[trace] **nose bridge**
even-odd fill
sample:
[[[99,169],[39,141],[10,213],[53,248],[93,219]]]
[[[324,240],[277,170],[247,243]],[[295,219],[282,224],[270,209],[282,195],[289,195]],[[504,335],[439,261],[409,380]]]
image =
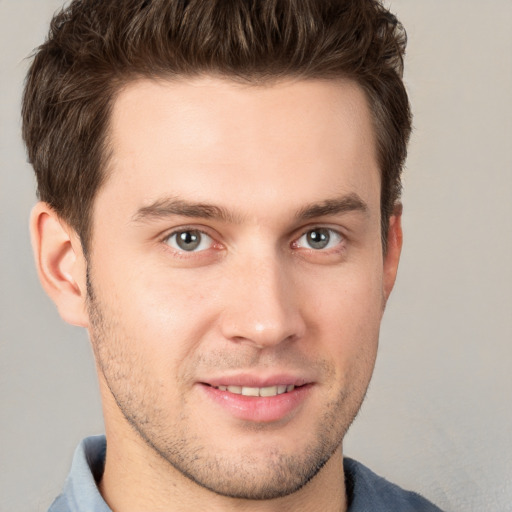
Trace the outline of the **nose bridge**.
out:
[[[261,348],[268,346],[275,345],[284,341],[301,337],[304,331],[304,325],[299,306],[299,299],[291,270],[286,264],[285,258],[281,257],[276,250],[265,251],[237,261],[230,284],[230,298],[225,304],[225,308],[222,314],[222,328],[224,336],[231,340],[249,342]]]

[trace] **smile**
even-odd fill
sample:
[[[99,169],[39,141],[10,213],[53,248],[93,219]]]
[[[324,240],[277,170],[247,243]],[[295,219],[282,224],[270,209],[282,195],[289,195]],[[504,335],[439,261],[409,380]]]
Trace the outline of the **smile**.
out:
[[[232,385],[228,386],[212,386],[217,389],[239,395],[257,397],[270,397],[290,392],[295,389],[295,385],[280,385],[264,387],[256,387],[236,386]]]
[[[230,377],[223,381],[219,379],[217,382],[209,383],[202,382],[200,388],[204,394],[210,401],[218,406],[230,416],[240,420],[261,423],[269,423],[292,418],[312,393],[314,383],[291,377],[279,378],[273,378],[273,382],[255,382],[256,378],[246,376],[241,378]]]

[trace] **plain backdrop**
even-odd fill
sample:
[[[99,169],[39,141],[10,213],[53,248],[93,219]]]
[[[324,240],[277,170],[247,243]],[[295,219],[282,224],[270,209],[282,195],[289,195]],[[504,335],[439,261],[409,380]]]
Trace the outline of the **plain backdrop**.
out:
[[[398,281],[384,320],[378,363],[366,402],[346,441],[345,452],[401,486],[419,491],[447,511],[474,512],[511,512],[512,506],[512,2],[508,0],[395,0],[391,4],[409,33],[406,79],[415,116],[415,128],[404,178],[404,217],[405,243]],[[43,41],[51,15],[61,4],[61,0],[0,0],[0,251],[0,511],[23,512],[45,511],[64,483],[75,446],[83,436],[103,432],[102,419],[94,368],[86,333],[64,324],[40,287],[32,262],[27,217],[35,200],[33,176],[20,139],[19,103],[30,51]]]

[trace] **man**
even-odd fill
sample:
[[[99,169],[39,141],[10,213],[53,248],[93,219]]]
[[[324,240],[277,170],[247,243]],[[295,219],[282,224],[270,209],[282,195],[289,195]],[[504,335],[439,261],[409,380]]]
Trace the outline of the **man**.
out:
[[[107,437],[88,438],[78,447],[66,487],[50,511],[315,510],[328,511],[440,510],[419,496],[399,489],[343,455],[342,441],[362,402],[374,367],[381,318],[395,279],[402,244],[400,177],[410,130],[409,106],[401,78],[405,36],[396,19],[376,1],[263,0],[259,1],[76,0],[54,18],[48,40],[39,48],[28,76],[23,106],[23,133],[38,180],[39,202],[32,211],[31,230],[40,280],[65,321],[87,328],[97,364]]]

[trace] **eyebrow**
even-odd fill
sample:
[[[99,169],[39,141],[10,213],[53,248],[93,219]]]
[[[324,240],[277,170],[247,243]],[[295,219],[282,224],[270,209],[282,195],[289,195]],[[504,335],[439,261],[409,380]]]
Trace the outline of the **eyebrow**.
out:
[[[228,223],[240,224],[244,217],[219,206],[206,203],[194,203],[172,197],[157,200],[151,204],[140,208],[131,219],[135,222],[148,222],[153,220],[164,219],[175,215],[193,218],[215,219]],[[300,221],[325,216],[329,216],[357,211],[364,213],[368,212],[368,205],[356,194],[352,193],[344,196],[328,199],[318,203],[312,203],[301,208],[295,214],[296,219]]]
[[[306,220],[318,217],[335,215],[353,212],[357,212],[368,213],[368,206],[357,194],[352,193],[339,197],[325,200],[319,203],[313,203],[302,208],[297,212],[296,217],[300,220]]]
[[[166,198],[158,200],[151,204],[140,208],[133,217],[133,222],[142,222],[167,218],[174,215],[195,218],[217,219],[231,223],[241,223],[241,218],[222,207],[205,203],[194,203],[176,198]]]

